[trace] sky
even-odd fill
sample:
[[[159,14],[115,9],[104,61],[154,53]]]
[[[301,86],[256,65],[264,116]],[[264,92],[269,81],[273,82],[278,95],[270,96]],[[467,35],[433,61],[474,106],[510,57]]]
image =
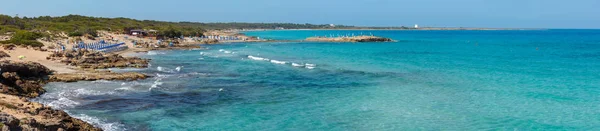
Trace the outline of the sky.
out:
[[[142,0],[1,0],[0,5],[0,14],[25,16],[29,17],[42,16],[59,16],[73,14],[101,17],[123,17],[146,20],[206,22],[272,22],[352,25],[361,26],[412,26],[418,23],[420,27],[478,27],[501,28],[556,28],[579,29],[600,29],[600,0],[292,0]]]

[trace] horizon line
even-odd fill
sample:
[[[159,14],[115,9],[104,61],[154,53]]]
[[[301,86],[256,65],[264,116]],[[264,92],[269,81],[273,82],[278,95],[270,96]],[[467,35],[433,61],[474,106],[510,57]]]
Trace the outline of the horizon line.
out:
[[[326,24],[304,23],[282,22],[240,22],[236,21],[224,22],[211,22],[189,21],[180,21],[160,20],[142,19],[132,18],[120,16],[112,17],[100,16],[82,15],[78,14],[56,15],[49,15],[27,16],[19,16],[19,14],[15,14],[15,16],[7,15],[9,14],[0,13],[0,15],[4,15],[12,17],[17,17],[21,18],[26,17],[36,18],[45,16],[54,17],[61,17],[73,15],[76,16],[80,16],[97,18],[101,18],[116,19],[120,18],[136,20],[141,21],[151,21],[164,22],[183,23],[187,22],[192,23],[202,23],[206,24],[217,23],[236,23],[259,24],[300,24],[323,25],[327,25],[334,24],[334,25],[364,28],[393,28],[412,27],[410,26],[403,26],[405,25],[397,26],[392,26],[370,25],[354,25],[336,24],[332,23]],[[458,28],[458,29],[462,28],[469,29],[513,29],[536,30],[554,30],[552,29],[565,30],[573,29],[582,30],[596,30],[600,29],[600,28],[542,28],[520,27],[516,27],[518,28],[512,27],[470,27],[458,26],[460,27],[452,26],[443,26],[439,27],[433,26],[425,26],[419,28],[445,28],[454,29]]]

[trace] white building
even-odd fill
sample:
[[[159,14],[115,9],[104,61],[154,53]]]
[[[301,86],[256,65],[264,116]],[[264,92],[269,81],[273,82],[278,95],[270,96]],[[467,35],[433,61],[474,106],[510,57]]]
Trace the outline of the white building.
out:
[[[414,28],[418,28],[420,27],[416,24],[415,23]]]
[[[335,27],[335,25],[333,24],[329,24],[330,27]]]

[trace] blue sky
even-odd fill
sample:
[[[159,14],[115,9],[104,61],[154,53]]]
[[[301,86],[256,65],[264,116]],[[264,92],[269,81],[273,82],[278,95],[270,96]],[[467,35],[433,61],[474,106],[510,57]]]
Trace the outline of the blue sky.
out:
[[[173,0],[3,0],[0,5],[0,14],[27,16],[39,16],[44,15],[57,16],[71,14],[106,17],[125,17],[139,19],[170,21],[219,22],[289,22],[293,23],[336,24],[367,26],[411,26],[417,23],[421,26],[444,27],[490,27],[525,28],[600,28],[600,0],[300,0]]]

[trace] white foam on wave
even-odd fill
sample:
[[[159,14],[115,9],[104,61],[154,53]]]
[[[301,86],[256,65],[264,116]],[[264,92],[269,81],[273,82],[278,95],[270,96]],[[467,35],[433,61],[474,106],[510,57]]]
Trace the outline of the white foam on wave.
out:
[[[172,76],[174,75],[168,75],[157,73],[156,76],[156,78],[167,78]]]
[[[163,79],[157,79],[154,83],[154,85],[153,83],[149,89],[149,91],[153,90],[151,89],[160,88],[158,87],[164,83],[160,81]]]
[[[152,55],[165,54],[164,52],[153,51],[149,51],[148,50],[147,55]]]
[[[180,72],[183,66],[179,66],[174,69],[178,72]]]
[[[80,103],[69,99],[65,97],[61,97],[56,100],[49,102],[47,105],[56,109],[60,109],[71,108],[76,106],[80,104]]]
[[[158,71],[163,71],[165,69],[163,67],[159,66],[157,68]]]
[[[276,64],[287,65],[291,65],[293,67],[303,67],[307,69],[312,69],[316,68],[316,64],[306,63],[302,64],[302,63],[289,62],[278,60],[266,58],[264,58],[250,55],[246,56],[250,59],[260,61],[269,61],[271,63]]]
[[[174,69],[170,69],[165,67],[158,66],[157,69],[158,71],[168,73],[173,73],[180,72],[183,67],[184,66],[179,66]]]
[[[270,60],[271,63],[280,64],[285,64],[288,62],[275,60]]]
[[[265,58],[259,57],[257,57],[249,55],[248,58],[252,59],[253,60],[266,61],[270,60]]]
[[[295,67],[300,67],[304,66],[304,65],[296,63],[292,63],[291,65]]]
[[[115,89],[115,90],[120,91],[132,91],[133,89],[133,88],[129,86],[124,86],[126,87],[123,87]]]
[[[235,52],[230,51],[222,49],[220,49],[219,52],[222,52],[228,54],[234,54]]]
[[[305,68],[310,69],[314,69],[316,66],[316,64],[314,64],[306,63],[305,66]]]
[[[90,116],[83,114],[77,114],[75,115],[71,115],[74,117],[84,121],[92,124],[106,131],[119,131],[124,130],[124,125],[123,125],[119,123],[110,123],[95,117]],[[70,112],[69,114],[71,114]]]
[[[106,80],[97,80],[95,81],[90,82],[92,83],[114,83],[114,82]]]

